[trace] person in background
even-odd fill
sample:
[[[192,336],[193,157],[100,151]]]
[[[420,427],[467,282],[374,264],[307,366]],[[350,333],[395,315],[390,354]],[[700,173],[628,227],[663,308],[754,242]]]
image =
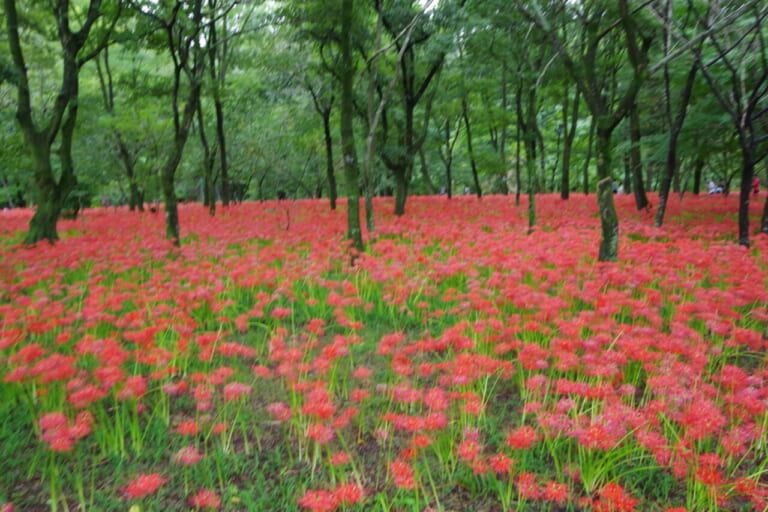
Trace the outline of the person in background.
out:
[[[754,176],[753,180],[752,181],[752,191],[755,195],[759,193],[760,184],[760,180],[758,176]]]

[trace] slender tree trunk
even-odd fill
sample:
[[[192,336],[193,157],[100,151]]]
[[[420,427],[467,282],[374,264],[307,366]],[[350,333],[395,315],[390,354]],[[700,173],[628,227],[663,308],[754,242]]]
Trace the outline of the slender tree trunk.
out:
[[[535,155],[527,154],[526,159],[526,166],[528,177],[528,234],[533,233],[537,223],[535,194],[536,196],[536,181],[535,177],[536,173],[536,164]]]
[[[329,193],[330,209],[335,211],[338,196],[336,179],[334,170],[333,149],[333,145],[330,121],[330,109],[327,114],[323,114],[323,120],[326,160],[326,174],[328,181]]]
[[[506,116],[503,116],[498,150],[499,152],[499,157],[504,171],[503,192],[505,195],[509,193],[509,185],[507,175],[508,162],[507,161],[506,150],[508,126],[508,121]],[[501,93],[501,103],[502,111],[506,113],[508,106],[508,95],[507,91],[508,87],[508,70],[506,60],[502,60],[502,66]]]
[[[216,127],[220,165],[221,190],[222,206],[227,207],[231,200],[231,192],[229,184],[229,175],[226,144],[226,136],[224,126],[224,115],[222,102],[217,91],[217,93],[214,99],[214,104],[216,116]],[[215,214],[215,192],[211,208],[211,214]],[[210,180],[213,182],[213,175]]]
[[[446,176],[446,191],[448,200],[452,198],[452,170],[453,152],[455,144],[458,139],[458,133],[460,129],[460,124],[457,128],[457,132],[452,139],[451,132],[451,123],[449,118],[445,120],[443,131],[445,144],[443,153],[442,145],[440,149],[440,157],[443,162]]]
[[[561,198],[565,200],[569,199],[570,189],[570,169],[572,148],[577,128],[578,116],[580,100],[580,91],[576,87],[573,100],[573,109],[569,112],[568,106],[570,101],[568,93],[569,89],[566,85],[565,95],[563,105],[563,127],[566,132],[564,137],[562,162],[561,187]],[[570,114],[570,129],[568,126],[569,116]]]
[[[694,174],[693,193],[698,196],[700,194],[701,188],[702,176],[702,172],[704,165],[704,161],[700,159],[697,159],[694,166]]]
[[[424,150],[423,146],[419,149],[420,165],[420,169],[429,193],[431,195],[437,194],[437,189],[431,178],[428,167]]]
[[[629,110],[630,139],[631,143],[629,154],[630,158],[631,173],[633,181],[633,190],[636,206],[638,210],[642,210],[648,207],[649,203],[645,191],[643,184],[642,159],[641,150],[641,132],[639,115],[636,102]]]
[[[216,196],[213,187],[213,170],[215,157],[212,153],[208,141],[205,130],[205,126],[203,114],[202,103],[198,97],[197,113],[198,125],[198,130],[203,151],[203,189],[204,187],[203,200],[204,206],[208,207],[209,214],[214,217],[216,206]]]
[[[471,167],[477,197],[482,198],[482,192],[479,180],[472,142],[472,137],[469,117],[468,112],[468,106],[465,98],[462,101],[462,116],[464,120],[467,136],[467,149]]]
[[[353,16],[353,0],[342,0],[340,45],[341,53],[341,139],[344,164],[347,195],[348,202],[347,207],[348,212],[347,221],[348,228],[347,236],[356,250],[364,251],[360,221],[359,200],[359,169],[354,138],[353,119],[354,115],[353,106],[353,83],[355,71],[352,58],[351,40]]]
[[[587,145],[587,153],[584,162],[582,171],[583,177],[583,192],[586,196],[589,192],[589,166],[591,161],[596,124],[593,119],[590,124],[590,128]]]
[[[678,172],[677,142],[682,129],[691,95],[698,67],[695,63],[689,71],[686,81],[686,85],[681,93],[680,108],[675,119],[670,121],[670,132],[667,153],[665,171],[660,186],[659,201],[659,205],[656,216],[655,223],[656,228],[662,226],[667,204],[670,187],[674,177]],[[701,170],[703,166],[703,160],[699,159],[696,164],[696,171],[694,175],[694,193],[698,195],[699,191],[701,176]],[[665,72],[665,80],[668,81],[667,75]],[[671,118],[671,113],[667,115]]]
[[[521,128],[522,122],[520,109],[518,109],[518,113],[516,121],[516,151],[515,174],[516,187],[515,200],[515,205],[520,207],[521,189],[521,147],[522,143],[521,136]],[[519,97],[523,88],[519,87],[517,97]]]

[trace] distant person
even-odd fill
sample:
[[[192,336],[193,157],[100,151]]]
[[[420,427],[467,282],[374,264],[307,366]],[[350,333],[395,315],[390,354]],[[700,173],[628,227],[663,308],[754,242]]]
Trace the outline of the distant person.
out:
[[[617,193],[619,194],[623,194],[624,192],[624,188],[623,184],[619,184],[617,188]]]
[[[470,189],[468,185],[465,185],[463,191],[464,195],[468,195],[470,193]]]
[[[760,184],[760,180],[758,176],[753,177],[752,186],[752,191],[755,195],[759,193]]]

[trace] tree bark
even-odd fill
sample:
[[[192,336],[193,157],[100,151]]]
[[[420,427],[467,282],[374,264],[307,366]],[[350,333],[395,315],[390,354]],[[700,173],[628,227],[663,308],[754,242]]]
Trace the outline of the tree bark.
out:
[[[593,120],[590,124],[590,128],[587,145],[587,153],[584,162],[582,171],[583,177],[583,192],[586,196],[589,192],[589,165],[591,161],[592,157],[593,146],[596,124]]]
[[[482,197],[482,192],[479,180],[477,168],[473,150],[471,129],[466,99],[462,99],[462,116],[464,120],[467,136],[466,135],[467,143],[467,149],[471,167],[473,179],[478,199]]]
[[[674,121],[670,119],[670,128],[669,141],[667,150],[665,171],[661,182],[659,196],[659,204],[656,215],[655,222],[655,227],[661,227],[663,223],[665,213],[671,184],[674,176],[678,171],[677,143],[680,135],[687,111],[687,107],[689,103],[698,67],[694,64],[687,75],[686,84],[681,94],[680,106],[676,117]],[[698,160],[696,167],[697,171],[694,176],[694,193],[698,195],[701,177],[701,169],[703,166],[703,160]],[[665,73],[665,81],[669,83],[668,73]],[[671,118],[671,112],[667,116]],[[701,166],[697,165],[701,161]]]
[[[645,191],[643,184],[642,160],[641,149],[641,133],[639,115],[636,101],[629,109],[630,140],[631,144],[629,154],[632,180],[633,182],[633,192],[637,209],[642,210],[648,207],[649,203]]]
[[[323,124],[326,164],[326,176],[328,181],[330,208],[332,210],[336,210],[338,193],[334,166],[333,147],[333,141],[330,118],[331,119],[332,106],[335,100],[335,96],[331,95],[327,102],[321,101],[320,94],[321,91],[316,91],[308,81],[307,86],[311,95],[315,109],[321,117]]]
[[[326,175],[328,180],[330,209],[332,210],[336,210],[338,193],[334,167],[333,154],[333,143],[330,122],[330,108],[327,114],[323,115],[324,140],[325,144],[326,160]]]
[[[204,116],[202,107],[202,103],[198,97],[197,108],[198,130],[201,144],[203,149],[203,189],[204,187],[203,200],[204,206],[208,207],[209,214],[214,217],[216,208],[216,196],[214,188],[213,171],[215,156],[211,151],[207,138],[205,130]]]
[[[429,193],[430,195],[434,195],[437,193],[437,189],[431,178],[429,171],[425,153],[423,147],[419,148],[420,165],[420,169]]]
[[[218,142],[218,147],[220,162],[221,193],[222,203],[224,207],[228,206],[231,200],[231,192],[229,184],[230,180],[228,166],[226,144],[226,135],[224,127],[224,120],[223,105],[218,93],[214,97],[214,104],[216,116],[216,130]],[[211,214],[215,214],[215,192],[213,198],[213,204],[211,208]],[[213,181],[212,175],[210,180]]]
[[[599,126],[600,122],[598,119],[598,126],[596,130],[596,143],[598,182],[597,196],[599,213],[601,221],[602,236],[599,247],[598,261],[616,261],[618,257],[618,240],[619,236],[618,219],[615,208],[613,194],[613,179],[610,172],[611,162],[611,129]]]
[[[569,199],[570,189],[570,168],[572,148],[576,133],[580,100],[580,91],[576,87],[573,100],[573,109],[569,112],[568,106],[570,101],[568,92],[570,87],[566,86],[563,104],[563,128],[566,132],[564,137],[563,148],[561,178],[561,198],[565,200]],[[570,129],[568,126],[569,116],[570,114]]]

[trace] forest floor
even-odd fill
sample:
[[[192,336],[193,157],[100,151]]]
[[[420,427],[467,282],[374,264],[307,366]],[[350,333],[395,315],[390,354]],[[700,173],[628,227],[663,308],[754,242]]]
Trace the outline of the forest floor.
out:
[[[409,197],[405,216],[394,217],[392,198],[375,200],[375,231],[364,233],[366,252],[355,255],[345,241],[346,207],[331,212],[325,200],[242,203],[209,215],[201,205],[181,205],[181,248],[164,239],[163,215],[117,208],[86,209],[80,218],[59,222],[59,243],[20,246],[31,210],[0,211],[0,511],[368,511],[702,511],[765,510],[768,505],[768,237],[755,234],[750,249],[735,244],[737,198],[718,196],[671,198],[664,228],[653,228],[653,211],[636,211],[631,196],[615,196],[620,223],[619,262],[596,262],[600,229],[595,196],[576,195],[566,202],[553,195],[537,197],[538,225],[529,235],[526,203],[515,207],[513,196]],[[754,227],[763,208],[762,197],[752,203]]]

